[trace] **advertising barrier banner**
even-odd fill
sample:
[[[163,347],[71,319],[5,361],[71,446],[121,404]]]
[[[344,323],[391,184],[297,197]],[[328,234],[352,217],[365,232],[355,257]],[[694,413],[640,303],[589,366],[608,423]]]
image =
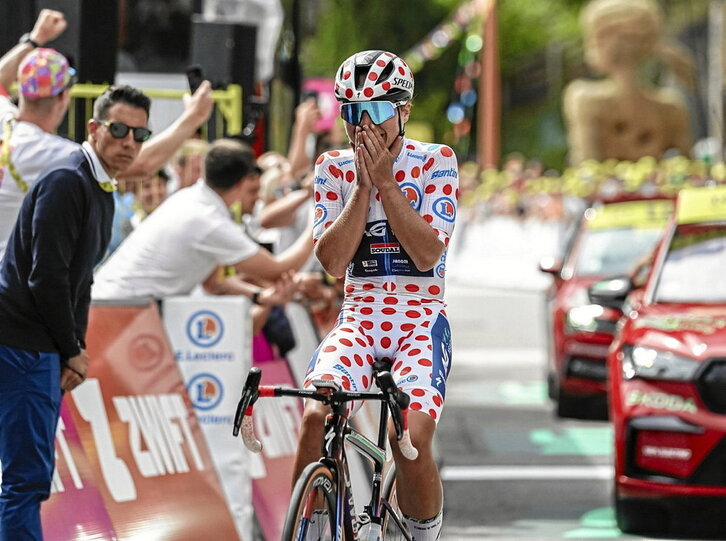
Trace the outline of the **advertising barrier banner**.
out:
[[[41,513],[44,531],[44,540],[49,541],[66,541],[78,539],[115,540],[117,536],[101,495],[96,485],[94,476],[66,401],[64,400],[56,433],[55,449],[56,453],[56,467],[52,483],[50,500],[41,505]]]
[[[239,296],[195,296],[166,298],[163,304],[163,319],[173,350],[175,359],[208,445],[230,509],[241,537],[251,540],[253,511],[250,475],[251,458],[241,439],[232,437],[233,419],[244,381],[251,362],[251,321],[248,314],[251,302],[246,298]]]
[[[199,539],[239,539],[203,436],[186,393],[155,303],[134,306],[93,305],[89,317],[87,348],[91,360],[88,379],[66,397],[59,427],[57,470],[54,482],[55,492],[43,508],[43,523],[48,539],[85,540],[94,531],[108,535],[108,539],[195,541]],[[63,531],[65,519],[75,515],[75,532]],[[93,519],[78,518],[86,502]],[[94,484],[105,505],[105,514],[98,503]],[[79,496],[78,486],[84,486],[84,494]],[[54,537],[56,531],[69,533]]]

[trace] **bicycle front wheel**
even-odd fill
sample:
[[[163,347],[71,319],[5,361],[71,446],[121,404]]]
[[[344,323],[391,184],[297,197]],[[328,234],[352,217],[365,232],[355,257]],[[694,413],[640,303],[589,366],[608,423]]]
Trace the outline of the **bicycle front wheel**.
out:
[[[336,488],[335,477],[328,467],[318,462],[309,464],[303,471],[295,485],[286,518],[282,537],[282,541],[331,541],[335,528]]]
[[[398,504],[397,494],[396,473],[395,464],[392,464],[384,479],[381,494],[382,504],[385,510],[383,518],[382,531],[384,541],[411,541],[411,536],[403,520],[403,516]]]

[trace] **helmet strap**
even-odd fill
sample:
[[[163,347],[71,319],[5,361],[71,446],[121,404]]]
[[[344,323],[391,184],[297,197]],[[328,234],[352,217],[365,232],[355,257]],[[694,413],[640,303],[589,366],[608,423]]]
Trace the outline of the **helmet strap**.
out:
[[[405,135],[405,131],[401,118],[401,114],[397,107],[398,116],[399,132],[399,136],[403,137]]]

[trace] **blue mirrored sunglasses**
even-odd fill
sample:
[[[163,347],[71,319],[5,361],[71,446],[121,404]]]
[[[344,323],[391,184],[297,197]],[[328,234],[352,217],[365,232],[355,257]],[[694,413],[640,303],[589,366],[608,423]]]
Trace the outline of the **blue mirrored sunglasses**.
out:
[[[356,126],[360,124],[363,113],[367,113],[374,124],[378,125],[395,116],[395,110],[398,105],[387,101],[374,101],[370,102],[358,102],[341,104],[340,109],[343,120],[351,125]]]

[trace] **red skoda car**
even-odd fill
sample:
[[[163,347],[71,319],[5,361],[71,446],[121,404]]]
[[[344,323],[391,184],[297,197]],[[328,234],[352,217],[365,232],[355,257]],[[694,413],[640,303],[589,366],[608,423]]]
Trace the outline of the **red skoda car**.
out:
[[[628,273],[636,264],[651,253],[661,236],[673,209],[673,201],[666,199],[604,203],[587,209],[571,237],[561,261],[541,261],[539,270],[553,275],[553,284],[547,294],[547,334],[549,339],[547,377],[549,396],[556,402],[556,414],[560,417],[595,419],[607,419],[606,378],[606,360],[608,347],[612,340],[616,323],[621,314],[620,310],[593,303],[588,299],[588,287],[601,280]]]
[[[615,307],[627,297],[617,335],[609,352],[610,415],[614,425],[615,445],[615,502],[617,522],[622,531],[637,533],[726,537],[726,187],[686,189],[680,192],[674,218],[656,253],[644,287],[631,292],[632,285],[628,279],[605,281],[592,286],[590,295],[593,302]]]

